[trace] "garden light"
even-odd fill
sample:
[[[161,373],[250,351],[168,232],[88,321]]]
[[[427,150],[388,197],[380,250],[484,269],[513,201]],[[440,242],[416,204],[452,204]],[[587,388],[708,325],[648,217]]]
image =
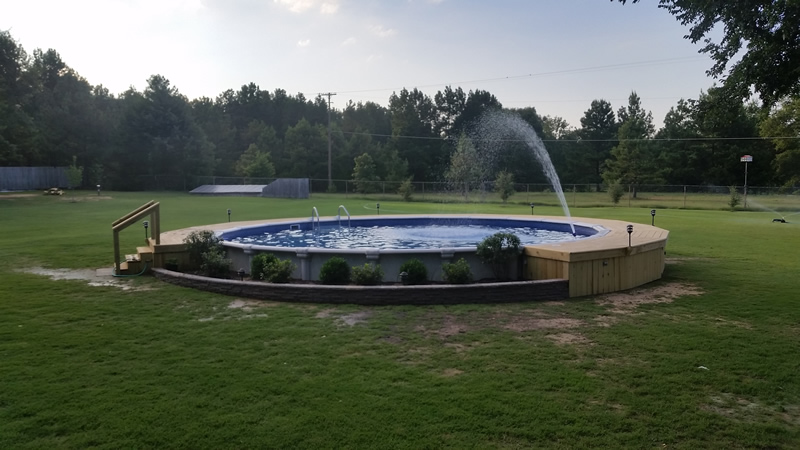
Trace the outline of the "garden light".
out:
[[[534,203],[531,202],[530,205],[531,211],[531,215],[535,214],[534,213],[534,205],[535,207]]]
[[[228,221],[229,223],[231,220],[231,209],[227,209]]]
[[[654,225],[654,218],[656,214],[656,210],[655,209],[651,209],[650,213],[652,217],[651,220],[651,225]]]
[[[237,272],[238,275],[240,279],[240,281],[244,281],[243,280],[245,274],[245,270],[244,268],[240,268]]]
[[[379,215],[380,213],[380,203],[376,203],[377,214]]]
[[[99,184],[97,184],[97,195],[100,196],[101,189],[101,185]]]
[[[143,226],[145,231],[145,235],[146,241],[148,238],[148,232],[149,222],[147,221],[143,221]]]
[[[629,224],[628,226],[627,224],[627,232],[629,236],[629,248],[631,245],[631,235],[633,231],[633,225]]]

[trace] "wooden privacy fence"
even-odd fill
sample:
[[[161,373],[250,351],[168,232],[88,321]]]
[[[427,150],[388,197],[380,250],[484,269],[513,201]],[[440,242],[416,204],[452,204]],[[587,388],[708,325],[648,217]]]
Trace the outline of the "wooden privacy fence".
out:
[[[66,167],[0,167],[0,190],[34,190],[51,188],[55,187],[64,188],[69,187],[69,183],[66,174]]]

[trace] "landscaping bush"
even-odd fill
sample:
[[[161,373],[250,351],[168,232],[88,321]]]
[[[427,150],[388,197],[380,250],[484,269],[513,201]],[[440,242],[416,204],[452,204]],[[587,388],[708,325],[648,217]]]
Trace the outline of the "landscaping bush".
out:
[[[379,265],[373,265],[369,263],[366,263],[362,266],[356,266],[352,267],[351,275],[351,279],[354,284],[361,285],[377,285],[381,283],[384,275],[383,271]]]
[[[252,280],[262,280],[264,275],[264,270],[267,265],[279,259],[273,254],[269,253],[259,253],[252,258],[251,263],[251,268],[250,272]]]
[[[296,266],[291,260],[281,260],[275,257],[275,259],[267,263],[262,272],[262,279],[271,283],[286,283],[290,280],[292,272],[295,270]]]
[[[412,285],[425,284],[428,280],[428,275],[427,268],[421,260],[415,258],[404,262],[400,267],[400,272],[407,272],[407,284]]]
[[[223,251],[218,249],[212,249],[212,250],[202,254],[200,267],[205,276],[217,278],[228,278],[230,273],[230,267],[231,263],[230,259],[225,258]]]
[[[338,257],[332,257],[323,264],[320,271],[319,279],[324,284],[328,284],[339,285],[348,284],[350,280],[350,267],[344,258]]]
[[[444,280],[449,283],[454,284],[464,284],[471,283],[473,279],[473,276],[469,265],[465,259],[463,257],[454,263],[445,263],[442,267]]]
[[[223,247],[218,237],[211,230],[201,230],[191,232],[184,240],[187,250],[190,263],[195,267],[201,267],[204,263],[204,254],[209,253],[215,253],[224,254]]]
[[[477,247],[477,255],[482,262],[489,264],[496,278],[501,279],[508,279],[507,264],[520,254],[520,240],[515,234],[499,232],[484,239]]]

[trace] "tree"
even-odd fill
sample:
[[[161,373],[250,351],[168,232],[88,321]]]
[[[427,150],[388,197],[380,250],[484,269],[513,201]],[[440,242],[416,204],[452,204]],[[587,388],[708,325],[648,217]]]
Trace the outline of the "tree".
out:
[[[779,108],[775,109],[770,116],[760,123],[760,129],[761,137],[771,138],[776,152],[773,166],[776,173],[777,181],[785,186],[795,186],[800,184],[800,139],[782,139],[782,137],[792,136],[796,137],[800,136],[800,96],[785,100]]]
[[[703,182],[702,175],[698,168],[702,163],[704,155],[704,147],[697,125],[694,120],[692,103],[681,98],[675,106],[670,108],[664,119],[664,125],[656,134],[659,144],[659,160],[665,169],[664,174],[667,183],[681,185],[697,185]]]
[[[502,200],[504,204],[506,203],[508,198],[516,192],[514,188],[514,175],[506,171],[500,171],[497,176],[494,187],[495,191],[499,193]]]
[[[578,130],[579,143],[574,157],[568,160],[569,171],[572,175],[572,181],[579,183],[593,183],[599,186],[603,179],[603,174],[606,169],[606,162],[611,156],[611,151],[615,147],[617,135],[619,128],[612,106],[608,101],[601,99],[592,101],[589,109],[584,112],[584,116],[580,120],[582,128]]]
[[[356,184],[356,191],[363,193],[367,193],[376,192],[378,187],[377,183],[381,179],[377,176],[375,164],[372,158],[369,154],[365,153],[355,159],[355,165],[353,173],[353,178]]]
[[[445,178],[451,185],[454,190],[459,191],[463,190],[464,199],[467,201],[470,189],[470,185],[474,185],[480,182],[482,177],[481,165],[479,161],[477,152],[471,140],[464,135],[460,135],[456,148],[450,159],[450,165],[445,174]]]
[[[435,135],[433,127],[436,119],[436,112],[432,99],[417,89],[410,91],[404,89],[398,94],[391,94],[389,101],[389,108],[391,116],[392,132],[392,137],[387,144],[390,151],[397,151],[399,158],[408,161],[408,170],[415,180],[427,180],[437,178],[442,172],[446,158],[440,137]]]
[[[772,105],[787,96],[800,94],[800,29],[800,2],[793,0],[743,0],[727,2],[715,2],[700,0],[659,0],[659,7],[668,11],[683,25],[689,25],[689,33],[684,37],[696,43],[702,40],[704,45],[699,52],[709,54],[715,62],[706,73],[717,78],[724,77],[725,95],[742,99],[749,98],[751,86],[766,105]],[[720,29],[722,37],[715,41]],[[739,62],[729,63],[740,57]],[[617,0],[624,4],[628,0]],[[640,0],[631,0],[634,4]]]
[[[236,165],[236,172],[238,176],[253,178],[273,178],[275,175],[275,169],[270,157],[270,153],[260,148],[257,144],[253,143],[248,148],[242,155]]]
[[[653,137],[654,129],[651,112],[647,112],[642,108],[640,98],[636,93],[632,92],[629,97],[629,101],[627,107],[619,109],[618,114],[620,125],[618,133],[619,144],[611,150],[612,158],[606,161],[607,168],[603,175],[607,186],[617,181],[633,186],[633,196],[636,197],[636,187],[643,183],[660,182],[660,173],[653,145],[648,139]]]
[[[74,189],[80,187],[83,177],[84,168],[77,165],[77,157],[73,155],[72,164],[66,168],[66,173],[68,180],[70,189]]]

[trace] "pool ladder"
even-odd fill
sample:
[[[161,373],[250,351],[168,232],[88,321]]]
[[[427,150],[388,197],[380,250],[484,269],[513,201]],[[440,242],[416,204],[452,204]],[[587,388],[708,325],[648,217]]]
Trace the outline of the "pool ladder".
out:
[[[341,211],[344,210],[344,211],[347,215],[348,221],[348,228],[352,227],[351,226],[350,223],[351,217],[349,213],[344,205],[339,205],[337,213],[337,217],[339,224],[340,229],[341,227]]]
[[[321,228],[320,221],[320,217],[318,211],[316,207],[312,207],[311,222],[312,227],[312,231],[317,231]],[[316,216],[316,228],[314,225],[314,219]]]

